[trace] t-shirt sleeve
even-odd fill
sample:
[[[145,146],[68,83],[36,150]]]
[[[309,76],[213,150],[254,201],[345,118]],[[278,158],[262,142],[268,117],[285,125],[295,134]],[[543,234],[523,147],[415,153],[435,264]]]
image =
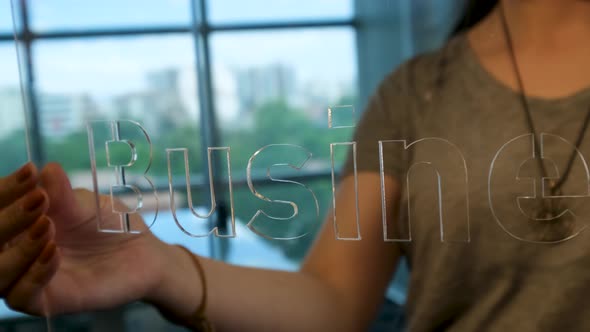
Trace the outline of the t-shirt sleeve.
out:
[[[412,96],[409,92],[409,85],[407,65],[402,65],[399,69],[385,78],[371,98],[356,127],[353,139],[356,144],[356,172],[380,172],[380,164],[379,141],[400,140],[410,140],[412,123],[409,116]],[[383,143],[383,159],[384,173],[400,179],[405,178],[407,159],[402,144],[395,144]],[[341,178],[354,174],[354,162],[352,148],[350,148],[341,173]]]

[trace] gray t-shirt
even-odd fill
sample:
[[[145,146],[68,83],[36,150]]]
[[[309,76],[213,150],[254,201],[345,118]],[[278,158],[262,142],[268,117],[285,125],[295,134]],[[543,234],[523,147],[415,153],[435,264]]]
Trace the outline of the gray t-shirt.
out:
[[[590,230],[585,230],[590,216],[588,169],[582,157],[577,156],[569,177],[562,190],[564,195],[577,196],[560,201],[570,210],[560,220],[533,220],[541,190],[540,171],[533,154],[533,141],[518,94],[497,80],[480,65],[465,36],[458,36],[436,52],[414,58],[385,79],[373,97],[357,128],[357,171],[380,172],[378,141],[384,140],[383,171],[398,178],[404,186],[400,217],[390,238],[404,238],[411,232],[411,241],[398,243],[409,262],[411,272],[407,306],[409,331],[590,331],[590,306],[586,306],[590,292]],[[550,176],[563,173],[573,147],[566,142],[574,143],[590,104],[590,88],[568,97],[556,99],[528,98],[537,133],[543,133],[543,156]],[[581,155],[590,156],[590,133],[579,148]],[[344,176],[352,174],[351,157],[344,166]],[[447,240],[441,243],[441,223]],[[554,241],[571,237],[558,243],[532,243]],[[395,140],[406,140],[406,147],[401,143]]]

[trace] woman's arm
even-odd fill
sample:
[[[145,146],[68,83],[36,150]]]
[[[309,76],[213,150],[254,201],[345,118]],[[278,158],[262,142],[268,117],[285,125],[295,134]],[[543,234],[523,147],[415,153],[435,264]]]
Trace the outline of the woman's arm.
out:
[[[221,262],[200,258],[206,274],[208,290],[208,316],[219,331],[364,331],[374,317],[382,301],[385,289],[397,264],[400,253],[398,247],[384,242],[381,218],[381,184],[379,174],[361,173],[358,177],[358,193],[362,241],[336,240],[331,215],[327,219],[317,240],[299,272],[285,272],[233,266]],[[162,278],[160,284],[146,297],[148,301],[180,316],[190,315],[201,302],[201,286],[198,274],[189,256],[181,250],[172,246],[166,246],[162,250]],[[340,184],[336,202],[340,230],[355,229],[356,220],[354,182],[353,177],[346,177]],[[398,182],[386,176],[387,197],[391,197],[389,208],[397,210],[400,189]]]
[[[190,256],[179,248],[163,243],[146,229],[141,235],[98,233],[96,227],[95,195],[90,191],[72,190],[64,170],[58,164],[49,164],[26,185],[19,184],[17,175],[2,179],[0,189],[0,238],[10,245],[0,252],[0,266],[13,266],[12,273],[0,275],[0,294],[13,309],[34,314],[56,314],[105,309],[143,299],[178,317],[186,317],[196,310],[202,298],[200,277]],[[209,318],[220,331],[363,331],[374,316],[399,256],[398,247],[383,243],[382,235],[380,184],[379,174],[361,173],[358,178],[358,191],[362,237],[362,241],[343,241],[335,239],[332,222],[328,219],[314,247],[299,272],[286,272],[240,267],[201,258],[207,280]],[[356,215],[354,181],[350,176],[342,181],[336,199],[338,221],[340,230],[355,229]],[[394,180],[386,178],[387,197],[392,197],[389,207],[395,210],[400,188]],[[109,196],[101,201],[102,216],[109,222],[119,221],[119,215],[113,212]],[[50,220],[44,236],[25,237],[41,220]],[[23,213],[26,201],[40,192],[44,198],[31,213]],[[43,248],[54,247],[54,242],[60,250],[46,254]],[[38,177],[41,188],[34,187]]]

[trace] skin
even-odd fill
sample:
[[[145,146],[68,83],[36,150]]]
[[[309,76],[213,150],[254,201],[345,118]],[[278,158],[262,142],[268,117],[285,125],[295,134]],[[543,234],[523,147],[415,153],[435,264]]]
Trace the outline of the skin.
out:
[[[181,250],[160,241],[147,230],[140,235],[130,235],[97,233],[93,211],[94,195],[86,190],[72,190],[66,175],[58,164],[50,164],[38,173],[29,163],[25,168],[31,170],[31,178],[20,188],[8,184],[17,182],[15,174],[3,179],[0,188],[0,196],[6,199],[2,212],[2,223],[13,228],[5,234],[15,234],[25,227],[49,219],[52,227],[48,227],[43,240],[31,241],[25,237],[15,240],[14,248],[27,247],[15,258],[9,256],[7,251],[0,254],[0,270],[4,258],[6,266],[23,266],[9,275],[2,274],[2,280],[7,286],[3,290],[8,304],[14,309],[34,314],[55,314],[107,308],[140,299],[153,303],[181,316],[190,315],[197,307],[201,299],[199,276],[188,255]],[[336,327],[345,331],[361,330],[373,317],[392,272],[399,254],[396,247],[383,243],[380,222],[364,228],[364,240],[357,242],[335,240],[331,224],[327,224],[301,271],[297,273],[238,267],[200,257],[208,278],[208,314],[219,330],[262,331],[293,330],[326,331]],[[377,174],[360,174],[359,180],[361,219],[380,220],[380,181]],[[345,179],[338,194],[339,216],[353,215],[353,179]],[[39,208],[25,218],[26,224],[21,222],[22,201],[39,194],[43,200]],[[111,214],[110,197],[102,196],[102,212],[115,223],[119,215]],[[51,248],[54,243],[60,249],[42,263],[43,251]],[[400,187],[391,179],[386,179],[386,185],[394,194]],[[45,313],[44,297],[51,305]],[[22,198],[16,199],[16,192],[23,192]],[[35,183],[39,183],[43,189],[35,188]],[[228,320],[228,310],[233,313]]]
[[[90,192],[72,189],[60,165],[50,164],[40,171],[28,163],[20,172],[0,179],[0,242],[3,246],[0,256],[0,293],[13,309],[35,314],[54,314],[107,308],[137,300],[144,300],[181,316],[189,316],[198,306],[202,297],[199,276],[189,256],[181,250],[160,241],[147,230],[140,235],[102,234],[96,232],[96,221],[93,215],[94,197]],[[218,331],[363,331],[374,317],[400,255],[398,247],[382,241],[380,177],[375,173],[360,173],[358,179],[363,241],[336,241],[329,217],[299,272],[285,272],[239,267],[199,257],[207,276],[208,293],[208,315]],[[590,44],[584,42],[590,34],[590,2],[570,0],[511,0],[504,3],[527,93],[541,98],[561,98],[590,86],[590,67],[585,65],[590,56]],[[501,82],[516,90],[516,84],[496,10],[468,33],[468,38],[482,65]],[[354,227],[354,180],[345,177],[340,184],[337,195],[338,214],[342,229]],[[385,177],[389,209],[396,210],[399,203],[400,183],[392,177]],[[110,199],[104,196],[101,201],[106,216],[112,209]],[[26,200],[37,202],[33,211],[23,212]],[[114,223],[119,216],[110,214]],[[31,240],[31,232],[38,235]]]
[[[513,0],[503,2],[510,33],[514,42],[515,53],[527,95],[547,99],[553,99],[567,97],[590,86],[590,68],[587,64],[590,57],[590,45],[586,42],[590,33],[590,0]],[[469,41],[484,68],[498,80],[514,90],[519,90],[500,23],[500,11],[497,7],[495,11],[468,33]]]

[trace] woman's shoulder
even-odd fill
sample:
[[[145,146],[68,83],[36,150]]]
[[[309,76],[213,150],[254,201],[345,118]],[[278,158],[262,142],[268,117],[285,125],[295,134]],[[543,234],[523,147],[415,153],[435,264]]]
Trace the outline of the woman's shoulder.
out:
[[[452,38],[441,47],[415,55],[401,64],[384,79],[383,86],[388,87],[393,86],[401,90],[410,95],[416,94],[420,95],[424,92],[430,91],[434,88],[442,88],[445,82],[454,77],[458,77],[469,68],[469,47],[466,35],[462,34]]]

